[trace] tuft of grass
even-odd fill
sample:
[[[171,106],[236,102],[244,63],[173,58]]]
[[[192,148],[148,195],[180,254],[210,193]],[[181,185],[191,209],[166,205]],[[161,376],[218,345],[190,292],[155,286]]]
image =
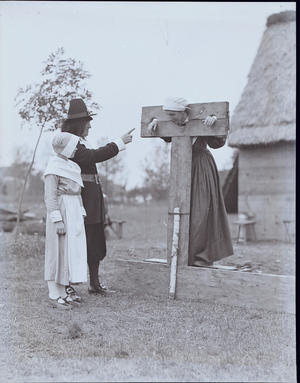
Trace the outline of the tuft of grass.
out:
[[[83,331],[80,325],[76,322],[75,322],[71,324],[69,328],[69,338],[74,339],[79,338],[83,335]]]
[[[129,353],[126,351],[122,349],[118,350],[115,351],[115,356],[118,358],[125,358],[129,356]]]

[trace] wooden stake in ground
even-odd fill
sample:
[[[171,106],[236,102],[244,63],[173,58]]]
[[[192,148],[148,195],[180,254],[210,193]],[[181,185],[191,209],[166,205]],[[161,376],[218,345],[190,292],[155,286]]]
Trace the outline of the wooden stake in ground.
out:
[[[178,248],[179,237],[180,209],[175,207],[174,212],[174,228],[172,242],[171,266],[170,280],[169,297],[175,299],[176,283],[177,270]]]
[[[229,127],[229,102],[215,102],[209,103],[190,104],[189,121],[185,126],[180,126],[172,122],[169,117],[163,110],[162,106],[142,107],[141,130],[141,138],[166,137],[172,137],[170,180],[170,189],[168,205],[168,219],[167,252],[168,263],[170,266],[171,260],[173,234],[174,230],[174,208],[178,207],[180,210],[179,236],[178,249],[178,266],[185,266],[189,265],[189,256],[188,251],[189,237],[190,204],[191,182],[192,150],[192,137],[203,136],[210,136],[227,135]],[[150,134],[148,130],[148,126],[155,117],[158,121],[158,126],[154,133]],[[211,126],[204,124],[205,118],[211,115],[217,116],[217,121]]]

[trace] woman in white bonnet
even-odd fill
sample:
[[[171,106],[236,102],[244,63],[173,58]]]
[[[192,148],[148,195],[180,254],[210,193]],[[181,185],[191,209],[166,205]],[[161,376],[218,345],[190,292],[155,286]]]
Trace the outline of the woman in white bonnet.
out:
[[[217,167],[213,157],[207,146],[216,149],[225,145],[226,140],[226,136],[200,136],[193,138],[192,154],[191,197],[190,220],[189,247],[189,265],[200,266],[211,266],[214,262],[234,254],[228,220],[226,211]],[[163,109],[167,115],[171,117],[172,121],[178,125],[183,126],[189,121],[189,104],[184,98],[174,97],[168,97],[165,101]],[[210,126],[214,124],[218,117],[212,115],[205,119],[204,123]],[[156,118],[147,126],[150,133],[156,129],[158,122]],[[171,142],[171,138],[162,138],[167,142]]]
[[[68,159],[74,157],[79,139],[78,137],[69,133],[59,133],[53,138],[52,145],[56,155],[50,158],[44,174],[45,190],[45,202],[47,210],[46,235],[45,262],[45,279],[48,285],[50,302],[55,306],[61,308],[71,308],[73,303],[80,304],[81,300],[69,283],[74,283],[87,282],[87,261],[86,240],[84,224],[85,209],[83,207],[81,195],[81,189],[83,186],[80,167]]]

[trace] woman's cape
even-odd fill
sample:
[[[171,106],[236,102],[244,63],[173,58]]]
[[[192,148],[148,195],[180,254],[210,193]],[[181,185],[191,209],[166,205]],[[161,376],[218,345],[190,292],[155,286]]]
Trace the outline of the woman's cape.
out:
[[[58,156],[54,156],[50,158],[44,174],[44,177],[49,174],[52,174],[67,178],[72,180],[77,183],[82,187],[84,187],[81,176],[81,171],[80,167],[76,163],[69,160],[66,160]]]

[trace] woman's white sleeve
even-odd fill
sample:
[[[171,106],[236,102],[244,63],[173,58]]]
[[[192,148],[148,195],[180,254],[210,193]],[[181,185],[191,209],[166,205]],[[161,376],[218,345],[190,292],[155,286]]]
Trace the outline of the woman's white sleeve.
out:
[[[44,198],[46,206],[47,212],[50,216],[51,222],[55,222],[62,221],[62,217],[59,209],[57,192],[58,184],[59,177],[56,175],[49,174],[45,176],[45,194]]]

